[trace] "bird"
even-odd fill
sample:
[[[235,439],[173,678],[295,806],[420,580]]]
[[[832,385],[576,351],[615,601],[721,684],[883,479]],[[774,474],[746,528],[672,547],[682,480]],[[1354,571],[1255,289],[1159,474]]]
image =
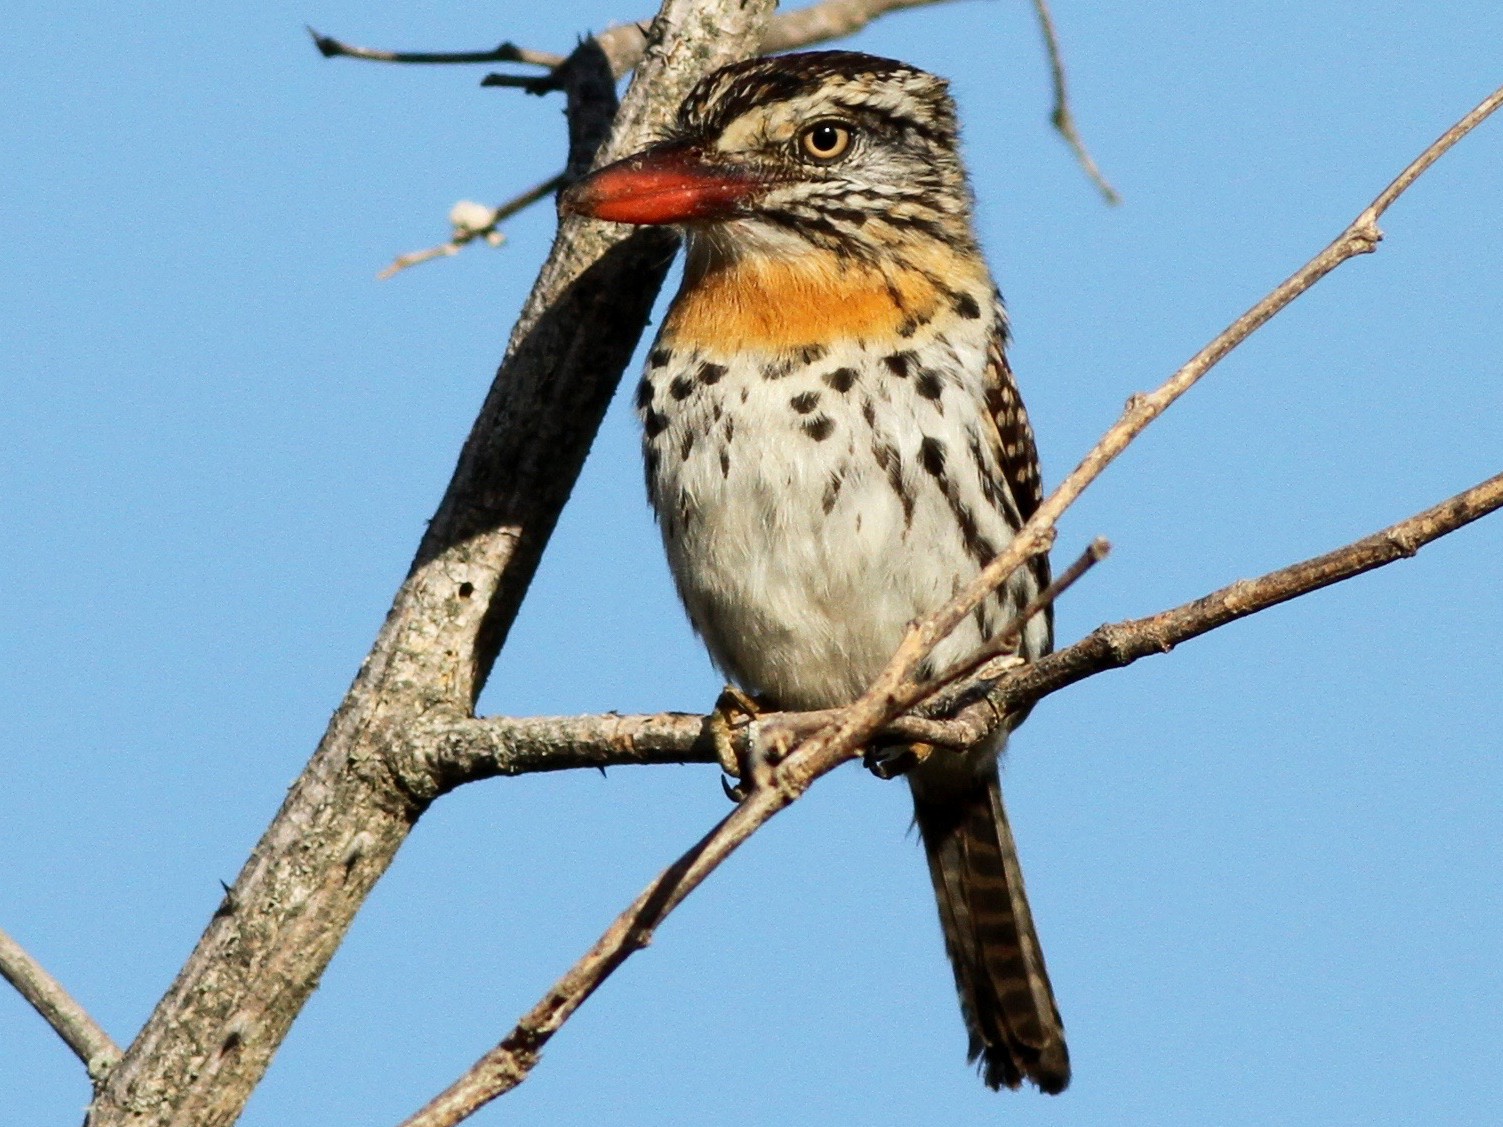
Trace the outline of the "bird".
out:
[[[676,227],[687,245],[682,283],[650,348],[634,401],[642,426],[646,484],[680,599],[711,656],[733,685],[768,707],[802,711],[847,705],[863,692],[895,652],[909,623],[943,605],[1005,547],[1043,499],[1035,438],[1007,359],[1009,321],[975,235],[973,194],[959,152],[956,106],[944,79],[900,61],[847,51],[814,51],[733,62],[700,80],[655,143],[578,180],[560,198],[563,212],[619,223]],[[1062,1092],[1071,1078],[1065,1035],[1029,906],[1000,785],[999,758],[1016,715],[993,736],[963,754],[936,750],[907,773],[973,1061],[987,1086]],[[938,647],[921,673],[931,678],[977,650],[1049,583],[1048,557],[1037,555]],[[1016,649],[1027,660],[1052,649],[1052,614],[1029,618]]]

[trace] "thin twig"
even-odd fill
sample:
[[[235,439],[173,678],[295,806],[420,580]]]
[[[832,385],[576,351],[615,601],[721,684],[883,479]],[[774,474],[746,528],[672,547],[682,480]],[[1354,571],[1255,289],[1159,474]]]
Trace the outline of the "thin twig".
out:
[[[498,225],[534,203],[557,191],[564,181],[564,174],[560,173],[530,188],[490,211],[487,218],[472,218],[479,205],[457,203],[449,215],[456,232],[450,240],[437,246],[401,255],[376,275],[378,280],[386,280],[407,268],[435,258],[457,254],[461,247],[478,238],[499,246],[504,239]]]
[[[355,46],[322,34],[310,27],[306,27],[320,53],[326,58],[347,57],[370,61],[405,64],[469,64],[507,62],[555,68],[564,63],[564,56],[522,48],[508,42],[503,42],[493,49],[471,52],[404,52]]]
[[[120,1058],[121,1051],[112,1039],[44,968],[4,931],[0,929],[0,977],[4,977],[47,1022],[84,1064],[91,1080],[99,1083]]]
[[[523,1080],[535,1064],[542,1046],[618,966],[645,943],[670,912],[763,824],[798,798],[817,778],[857,755],[872,736],[902,710],[902,701],[914,691],[916,671],[938,643],[1028,559],[1049,547],[1057,519],[1137,435],[1230,351],[1321,278],[1352,257],[1375,250],[1381,237],[1376,220],[1415,178],[1503,101],[1502,87],[1426,149],[1335,241],[1213,340],[1156,391],[1133,398],[1122,416],[1024,525],[1007,548],[952,602],[911,629],[888,665],[862,697],[838,713],[838,720],[794,750],[732,813],[656,879],[502,1041],[405,1127],[448,1127]]]
[[[1416,554],[1420,548],[1503,507],[1503,474],[1498,474],[1445,501],[1340,549],[1271,572],[1254,579],[1235,582],[1192,602],[1147,617],[1101,626],[1079,642],[1004,675],[989,694],[990,706],[1013,712],[1081,680],[1106,670],[1124,667],[1146,656],[1168,652],[1181,643],[1252,614]],[[969,725],[986,719],[969,708],[954,719]]]
[[[1120,195],[1104,176],[1079,135],[1070,106],[1062,53],[1056,29],[1047,0],[1033,0],[1051,71],[1054,99],[1051,121],[1057,131],[1072,149],[1081,167],[1097,187],[1107,204],[1116,205],[1122,201]]]
[[[948,0],[821,0],[802,9],[777,14],[767,27],[758,53],[767,54],[793,50],[852,35],[886,13],[942,3]],[[391,63],[422,64],[466,64],[508,62],[554,68],[564,63],[564,56],[522,48],[508,42],[489,50],[469,52],[411,52],[359,47],[322,34],[307,28],[319,52],[328,58],[343,57]],[[617,78],[622,78],[636,66],[645,48],[648,20],[617,24],[593,35]],[[520,87],[535,92],[545,89],[548,79],[496,74],[485,77],[483,85]]]
[[[1377,220],[1409,185],[1462,137],[1503,104],[1503,90],[1499,88],[1428,147],[1334,241],[1216,337],[1154,392],[1132,396],[1123,414],[1022,527],[1006,549],[987,566],[956,599],[911,630],[891,662],[862,700],[851,706],[850,728],[881,712],[879,705],[908,681],[937,644],[1029,558],[1049,548],[1058,518],[1138,434],[1239,344],[1327,274],[1352,257],[1373,252],[1383,238]]]
[[[1013,653],[1021,636],[1021,623],[1026,623],[1038,609],[1054,604],[1088,571],[1109,554],[1111,544],[1104,538],[1098,537],[1091,542],[1078,558],[1037,595],[1018,617],[1020,624],[1018,629],[1003,629],[986,642],[977,652],[950,669],[936,686],[921,699],[927,699],[966,678],[997,657]]]

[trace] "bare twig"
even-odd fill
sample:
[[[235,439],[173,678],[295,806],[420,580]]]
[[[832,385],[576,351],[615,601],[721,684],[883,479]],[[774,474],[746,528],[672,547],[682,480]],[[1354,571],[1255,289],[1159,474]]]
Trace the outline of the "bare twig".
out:
[[[85,1065],[90,1079],[98,1083],[121,1057],[120,1049],[109,1036],[52,976],[9,935],[0,929],[0,977],[4,977],[46,1021]]]
[[[911,630],[895,657],[867,694],[851,708],[853,725],[880,711],[876,704],[891,697],[912,675],[937,644],[1029,558],[1047,549],[1053,538],[1053,526],[1060,516],[1138,434],[1239,344],[1327,274],[1350,258],[1375,251],[1382,237],[1377,220],[1409,185],[1462,137],[1503,104],[1503,91],[1500,87],[1428,147],[1334,241],[1210,342],[1154,392],[1132,396],[1124,413],[1025,524],[1003,552],[986,567],[959,597]]]
[[[560,173],[532,187],[493,209],[466,202],[456,204],[449,215],[455,234],[445,243],[422,250],[400,255],[377,275],[378,280],[386,280],[407,268],[436,258],[454,255],[466,244],[478,238],[498,247],[504,240],[499,224],[534,203],[547,197],[561,187],[565,174]]]
[[[322,34],[310,27],[306,27],[320,53],[326,58],[347,57],[370,61],[409,64],[468,64],[508,62],[555,68],[564,62],[565,56],[522,48],[508,42],[503,42],[493,49],[471,52],[404,52],[354,46]]]
[[[778,14],[767,25],[758,53],[766,54],[792,50],[851,35],[888,12],[937,4],[947,0],[821,0],[802,9]],[[554,68],[562,64],[565,56],[521,48],[506,41],[493,49],[469,52],[404,52],[354,46],[307,28],[319,52],[326,58],[343,57],[391,63],[424,64],[466,64],[508,62]],[[593,37],[607,58],[617,79],[625,76],[642,58],[649,20],[614,25]],[[485,85],[534,87],[537,80],[519,76],[491,75],[484,80]]]
[[[1021,627],[1036,611],[1053,604],[1088,571],[1109,554],[1111,546],[1106,539],[1098,537],[1083,551],[1081,555],[1036,596],[1018,617],[1019,629],[1000,631],[974,654],[948,670],[938,683],[926,688],[923,699],[929,699],[974,673],[995,658],[1015,652],[1021,633]]]
[[[738,807],[649,886],[594,945],[496,1047],[482,1057],[461,1079],[403,1127],[448,1127],[523,1080],[535,1064],[542,1046],[617,967],[645,943],[670,912],[762,825],[802,795],[816,778],[858,755],[872,736],[923,692],[915,672],[940,641],[1015,570],[1050,545],[1058,517],[1137,435],[1230,351],[1321,278],[1352,257],[1373,251],[1382,237],[1376,222],[1386,208],[1434,161],[1503,102],[1501,87],[1423,152],[1334,242],[1237,320],[1151,394],[1134,396],[1124,413],[1026,523],[1006,549],[950,604],[911,628],[892,660],[865,694],[768,772],[767,778]]]
[[[1080,680],[1106,670],[1123,667],[1149,655],[1170,652],[1176,645],[1249,615],[1416,554],[1421,547],[1503,507],[1503,474],[1499,474],[1437,505],[1340,549],[1273,571],[1255,579],[1235,582],[1192,602],[1150,616],[1099,627],[1081,641],[1004,676],[989,694],[992,706],[1010,711],[1025,707]],[[986,718],[969,708],[955,718],[971,726]]]
[[[1118,205],[1121,201],[1120,195],[1104,176],[1079,135],[1070,106],[1062,53],[1056,29],[1047,0],[1033,0],[1051,71],[1054,99],[1051,121],[1056,130],[1071,148],[1083,170],[1095,184],[1108,205]]]

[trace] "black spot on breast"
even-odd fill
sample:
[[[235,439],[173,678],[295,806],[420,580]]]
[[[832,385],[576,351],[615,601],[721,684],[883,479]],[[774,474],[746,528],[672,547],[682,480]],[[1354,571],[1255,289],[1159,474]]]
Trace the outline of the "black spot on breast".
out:
[[[793,370],[794,362],[790,359],[781,359],[768,364],[763,368],[762,375],[766,380],[778,380],[784,378]]]
[[[653,386],[649,379],[644,376],[638,384],[636,390],[635,403],[638,410],[644,410],[652,404],[654,392]]]
[[[653,368],[658,368],[667,364],[672,358],[672,350],[659,348],[650,352],[649,357],[649,365]]]
[[[706,362],[701,365],[697,373],[698,381],[707,386],[714,385],[725,376],[727,369],[722,365]]]
[[[944,476],[946,458],[944,445],[940,440],[926,436],[921,442],[919,452],[920,463],[927,472],[937,478]]]
[[[853,386],[857,375],[854,369],[847,367],[842,367],[824,375],[823,380],[829,387],[839,393],[845,393]]]
[[[824,357],[826,351],[825,347],[817,344],[805,345],[796,351],[796,355],[799,363],[806,366],[815,363]]]
[[[827,515],[831,513],[835,505],[842,487],[844,478],[843,471],[834,471],[829,478],[822,499],[822,510]]]
[[[668,416],[662,412],[649,409],[644,418],[644,433],[649,440],[653,439],[668,426]]]
[[[864,419],[868,426],[875,427],[876,421],[876,409],[874,403],[870,398],[863,401],[862,410],[862,414]]]
[[[801,414],[808,414],[818,405],[820,397],[819,391],[807,391],[795,396],[790,399],[790,404],[795,411]]]
[[[878,467],[884,471],[889,485],[899,500],[903,511],[905,529],[911,527],[914,511],[915,502],[903,479],[900,455],[894,447],[882,441],[873,447],[873,453]]]
[[[670,384],[670,393],[675,400],[683,400],[691,394],[694,388],[694,382],[687,376],[681,375],[675,377]]]
[[[940,378],[934,371],[924,370],[918,377],[915,383],[916,390],[922,397],[932,400],[940,399],[942,392],[942,383]]]
[[[724,430],[724,442],[728,447],[735,435],[735,418],[732,416],[726,418]]]
[[[659,461],[658,450],[648,447],[644,455],[644,465],[646,490],[650,504],[656,507],[657,503],[657,472]]]
[[[890,371],[894,375],[900,378],[906,378],[909,374],[911,366],[916,358],[915,353],[907,351],[892,354],[883,358],[883,363]]]
[[[719,457],[719,463],[723,477],[728,477],[730,462],[729,447],[722,447]]]
[[[961,293],[957,296],[954,305],[955,312],[964,319],[978,319],[981,313],[978,303],[968,294]]]
[[[912,337],[922,325],[927,323],[928,318],[918,318],[914,316],[910,316],[901,323],[896,330],[898,336],[906,339]]]
[[[696,439],[697,433],[692,427],[686,427],[680,448],[680,459],[687,460],[692,450]]]
[[[805,432],[816,441],[822,441],[829,437],[834,429],[834,421],[826,415],[821,415],[802,424]]]

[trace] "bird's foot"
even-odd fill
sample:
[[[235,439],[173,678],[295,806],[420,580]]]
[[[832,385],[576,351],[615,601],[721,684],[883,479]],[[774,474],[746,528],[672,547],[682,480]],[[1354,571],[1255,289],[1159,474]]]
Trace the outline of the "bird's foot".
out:
[[[863,755],[863,766],[879,779],[890,780],[910,772],[930,757],[936,750],[934,745],[926,743],[892,744],[869,747]]]
[[[708,720],[709,731],[719,764],[723,773],[721,781],[723,790],[731,801],[739,803],[748,795],[750,785],[757,783],[758,765],[746,761],[754,756],[750,751],[743,752],[747,744],[746,731],[764,711],[755,699],[729,683],[722,691]]]

